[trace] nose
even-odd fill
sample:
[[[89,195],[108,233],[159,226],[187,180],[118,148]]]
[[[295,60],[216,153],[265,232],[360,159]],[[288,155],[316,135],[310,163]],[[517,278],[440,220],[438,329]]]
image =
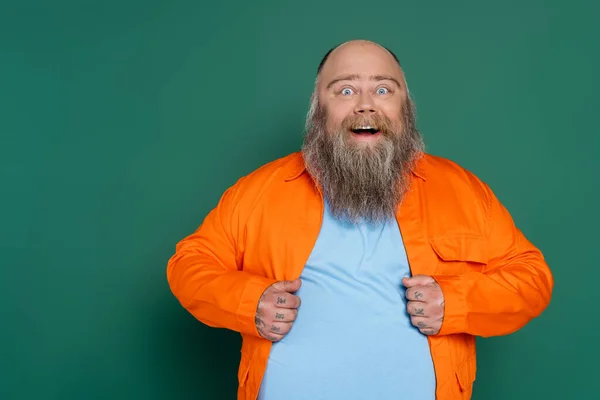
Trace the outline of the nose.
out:
[[[362,94],[358,99],[356,106],[354,111],[356,114],[369,115],[376,113],[376,108],[372,99],[368,94]]]

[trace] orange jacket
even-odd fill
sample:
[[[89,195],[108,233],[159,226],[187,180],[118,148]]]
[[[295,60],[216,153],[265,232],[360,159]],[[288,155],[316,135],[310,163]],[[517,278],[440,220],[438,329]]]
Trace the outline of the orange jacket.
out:
[[[414,170],[411,190],[397,211],[397,218],[405,245],[412,273],[433,276],[442,288],[445,300],[445,313],[441,332],[428,338],[436,374],[438,400],[470,399],[476,371],[475,336],[487,337],[512,333],[540,314],[549,303],[553,286],[553,277],[542,255],[515,226],[511,217],[486,184],[451,161],[425,154]],[[301,154],[294,153],[269,163],[243,177],[225,192],[218,204],[207,216],[197,231],[181,241],[167,266],[167,277],[171,290],[183,307],[205,325],[241,332],[242,340],[238,393],[238,400],[256,400],[272,343],[259,336],[254,320],[259,297],[268,286],[279,280],[292,280],[300,276],[319,233],[323,207],[322,196],[306,172]]]

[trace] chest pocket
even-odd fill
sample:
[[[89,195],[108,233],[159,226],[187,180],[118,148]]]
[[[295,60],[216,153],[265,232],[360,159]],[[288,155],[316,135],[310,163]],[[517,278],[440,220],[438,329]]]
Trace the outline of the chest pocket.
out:
[[[445,235],[430,238],[429,242],[434,252],[437,256],[438,262],[436,268],[436,273],[443,275],[451,275],[464,273],[470,271],[482,272],[486,265],[489,259],[488,246],[488,242],[486,238],[482,236],[468,235]]]

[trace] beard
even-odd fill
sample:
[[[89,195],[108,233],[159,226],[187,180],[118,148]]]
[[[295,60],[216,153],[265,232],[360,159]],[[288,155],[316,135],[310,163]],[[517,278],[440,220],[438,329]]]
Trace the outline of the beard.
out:
[[[414,104],[409,97],[400,113],[400,122],[396,123],[381,115],[348,116],[333,132],[326,129],[327,111],[325,107],[320,106],[317,99],[313,97],[306,123],[306,131],[302,151],[307,170],[323,193],[335,218],[355,223],[361,220],[373,223],[382,222],[395,217],[397,208],[409,188],[412,177],[411,171],[418,159],[424,152],[424,145],[420,132],[416,129]],[[373,126],[379,128],[379,137],[371,143],[362,143],[354,138],[351,130],[361,126]]]

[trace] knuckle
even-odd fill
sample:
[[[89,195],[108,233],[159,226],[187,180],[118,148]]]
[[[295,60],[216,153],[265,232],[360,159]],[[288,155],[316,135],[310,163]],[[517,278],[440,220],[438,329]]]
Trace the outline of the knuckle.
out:
[[[271,297],[269,296],[264,296],[259,302],[259,308],[264,308],[269,305],[271,301]]]
[[[269,315],[272,308],[273,308],[271,303],[267,302],[263,303],[264,304],[259,305],[259,311],[264,315]],[[267,319],[266,317],[265,319]]]

